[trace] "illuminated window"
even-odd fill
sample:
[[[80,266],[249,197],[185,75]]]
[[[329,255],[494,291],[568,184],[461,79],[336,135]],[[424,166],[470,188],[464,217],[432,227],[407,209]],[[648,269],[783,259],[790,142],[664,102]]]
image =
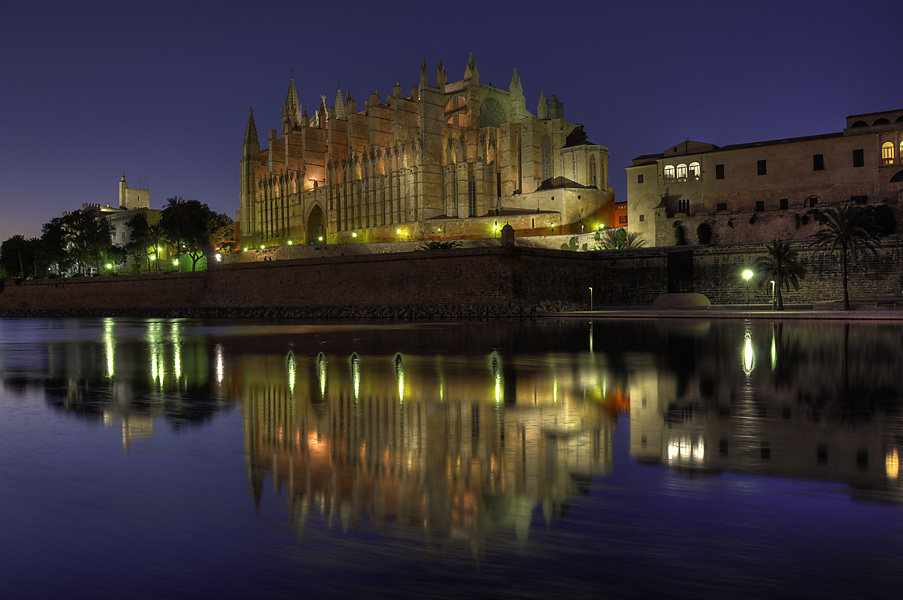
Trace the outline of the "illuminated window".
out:
[[[670,165],[665,165],[663,173],[663,177],[667,180],[675,178],[675,170],[674,166]]]
[[[894,146],[891,142],[887,142],[882,145],[881,151],[882,153],[882,165],[890,165],[894,163]]]
[[[683,164],[678,164],[676,170],[676,175],[679,180],[686,180],[687,176],[687,165]]]
[[[689,164],[688,170],[689,178],[693,180],[698,180],[701,175],[701,167],[699,162],[693,162]]]

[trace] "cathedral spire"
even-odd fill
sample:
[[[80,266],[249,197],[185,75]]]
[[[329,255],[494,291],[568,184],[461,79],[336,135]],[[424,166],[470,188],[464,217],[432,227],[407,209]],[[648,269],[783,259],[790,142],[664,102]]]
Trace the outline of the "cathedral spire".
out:
[[[258,134],[257,132],[256,125],[253,114],[253,108],[250,108],[250,114],[244,139],[244,143],[251,146],[253,148],[258,152],[260,151]]]
[[[437,67],[437,86],[441,92],[445,93],[445,89],[447,82],[447,78],[445,68],[441,60],[440,60]]]
[[[300,123],[301,109],[295,85],[293,75],[290,80],[286,98],[283,108],[283,134],[298,127]]]
[[[340,86],[337,91],[334,103],[334,113],[336,118],[345,118],[344,102],[341,91]]]
[[[423,56],[420,70],[419,81],[419,87],[424,90],[428,85],[428,76],[427,67],[426,63],[425,56]]]
[[[549,119],[549,110],[548,103],[544,95],[544,91],[541,90],[540,96],[537,108],[537,118],[542,119]]]
[[[464,75],[464,79],[471,79],[472,84],[475,84],[479,82],[479,74],[475,60],[471,51],[469,58],[465,71]]]

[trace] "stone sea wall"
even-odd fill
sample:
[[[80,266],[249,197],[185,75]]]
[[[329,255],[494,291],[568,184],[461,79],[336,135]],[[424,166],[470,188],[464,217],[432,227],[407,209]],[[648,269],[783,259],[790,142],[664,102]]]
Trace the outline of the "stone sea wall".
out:
[[[761,244],[705,247],[698,246],[595,252],[578,252],[522,247],[489,247],[269,261],[223,265],[206,272],[5,282],[0,297],[0,315],[110,315],[223,317],[388,318],[520,317],[550,310],[589,308],[591,286],[594,307],[651,305],[656,297],[669,291],[669,253],[691,253],[691,274],[693,291],[707,295],[714,304],[744,304],[769,302],[770,291],[747,287],[739,274],[763,252]],[[866,303],[903,301],[903,247],[888,241],[876,257],[864,257],[851,269],[850,290],[852,302]],[[785,303],[827,303],[841,299],[838,261],[827,252],[800,243],[801,260],[810,270],[799,292],[787,292]]]

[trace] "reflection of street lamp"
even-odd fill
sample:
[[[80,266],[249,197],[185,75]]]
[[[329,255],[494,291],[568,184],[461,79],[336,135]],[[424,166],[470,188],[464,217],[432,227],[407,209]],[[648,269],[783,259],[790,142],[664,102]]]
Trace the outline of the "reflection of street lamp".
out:
[[[590,311],[594,310],[593,309],[593,288],[591,287],[589,287],[590,297]]]
[[[749,281],[753,276],[754,274],[752,270],[747,269],[742,272],[743,277],[746,282],[746,300],[747,306],[749,303]]]

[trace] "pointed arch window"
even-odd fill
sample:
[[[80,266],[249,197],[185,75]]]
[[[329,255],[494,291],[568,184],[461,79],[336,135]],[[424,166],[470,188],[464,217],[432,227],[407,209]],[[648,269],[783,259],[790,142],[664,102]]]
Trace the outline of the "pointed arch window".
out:
[[[589,183],[591,186],[598,187],[597,182],[596,160],[595,156],[591,156],[589,164]]]
[[[543,136],[541,144],[542,172],[542,180],[544,181],[552,178],[552,174],[551,142],[550,136],[547,134]]]

